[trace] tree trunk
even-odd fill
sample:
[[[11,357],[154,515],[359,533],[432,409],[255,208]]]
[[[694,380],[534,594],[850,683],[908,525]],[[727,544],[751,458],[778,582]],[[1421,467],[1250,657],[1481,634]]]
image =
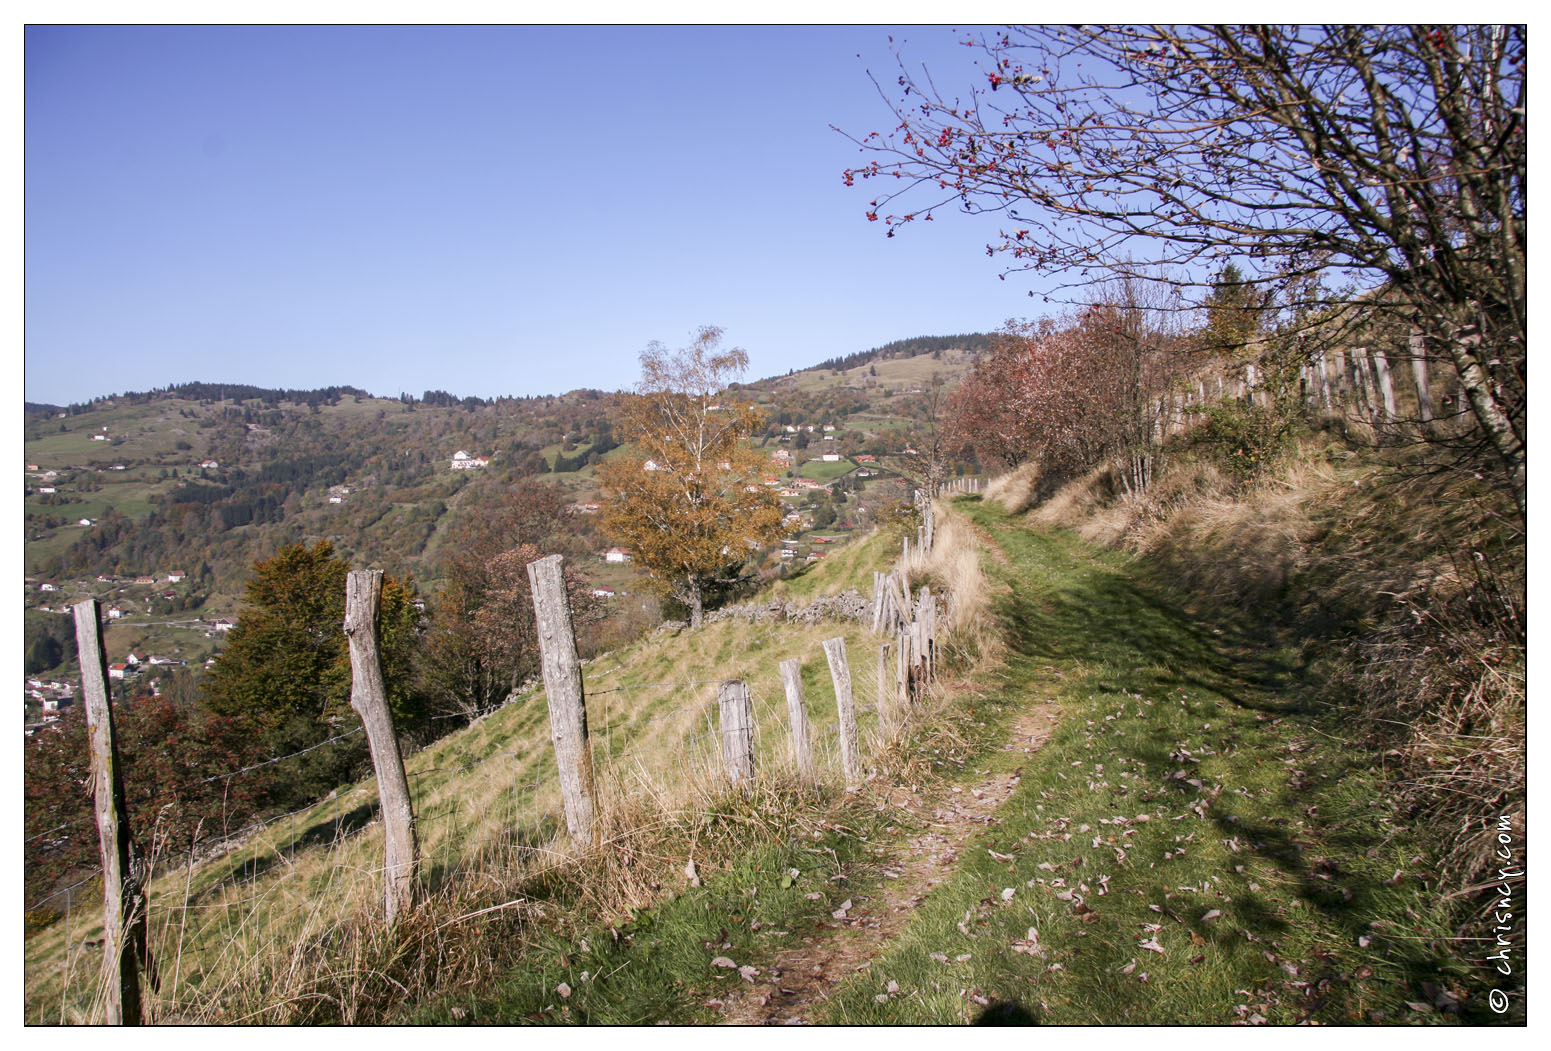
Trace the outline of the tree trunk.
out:
[[[1469,401],[1474,414],[1508,472],[1514,495],[1521,517],[1527,517],[1525,451],[1524,444],[1512,426],[1512,422],[1491,389],[1491,379],[1478,354],[1481,341],[1479,329],[1467,324],[1449,344],[1449,352],[1463,392]]]
[[[688,583],[688,604],[690,615],[690,630],[697,630],[703,625],[703,604],[702,585],[700,579],[690,575],[687,579]]]

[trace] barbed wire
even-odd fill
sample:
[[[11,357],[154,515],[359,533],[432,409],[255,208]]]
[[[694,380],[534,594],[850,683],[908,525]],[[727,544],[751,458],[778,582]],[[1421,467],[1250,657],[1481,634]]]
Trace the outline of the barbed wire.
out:
[[[100,865],[87,876],[76,883],[56,891],[25,907],[25,911],[32,911],[51,899],[67,893],[92,881],[103,871]]]
[[[686,752],[699,741],[735,733],[750,733],[756,745],[763,745],[762,725],[772,717],[780,720],[782,705],[774,694],[753,688],[747,675],[714,679],[666,681],[628,684],[587,692],[592,697],[638,690],[677,687],[720,686],[736,677],[749,689],[751,707],[762,717],[754,719],[752,727],[738,728],[713,726],[710,709],[718,704],[716,696],[698,704],[677,707],[642,718],[629,718],[589,730],[589,735],[604,736],[623,730],[636,730],[680,715],[705,713],[708,730],[681,739],[677,750]],[[215,850],[238,838],[254,833],[330,803],[366,791],[363,785],[342,794],[320,799],[292,811],[257,821],[207,842]],[[294,752],[190,783],[192,787],[228,779],[309,753],[361,733],[365,727],[359,727]],[[429,717],[433,719],[466,718],[471,723],[503,708],[536,697],[542,690],[537,688],[519,697],[509,696],[499,703],[471,713],[462,712]],[[88,883],[103,871],[100,866],[83,879],[51,893],[26,907],[30,910]],[[886,672],[881,680],[873,667],[857,668],[859,685],[892,686],[893,676]],[[520,758],[546,750],[550,742],[543,740],[523,749],[503,749],[491,754]],[[26,844],[91,820],[87,817],[63,824],[28,838]],[[882,713],[879,704],[857,706],[856,715]],[[543,781],[514,786],[517,791],[533,791],[546,787]],[[826,742],[840,731],[835,725],[819,736],[819,741]],[[623,759],[635,751],[628,745],[616,758]],[[416,771],[416,776],[437,772],[433,768]],[[606,669],[600,674],[607,675],[619,669]]]
[[[587,696],[595,697],[613,693],[644,689],[673,686],[720,685],[730,680],[724,679],[675,681],[634,684],[625,685],[604,690],[592,691],[586,691],[584,681],[584,691]]]
[[[287,755],[274,757],[228,773],[215,775],[191,783],[186,787],[194,787],[220,780],[224,780],[292,758],[300,756],[363,732],[365,726],[360,726],[344,734],[335,736]]]

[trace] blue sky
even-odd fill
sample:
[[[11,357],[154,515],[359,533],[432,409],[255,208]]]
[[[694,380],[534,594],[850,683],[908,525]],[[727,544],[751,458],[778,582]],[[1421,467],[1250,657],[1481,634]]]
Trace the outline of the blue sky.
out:
[[[1003,280],[984,250],[995,221],[948,214],[890,240],[864,217],[869,189],[843,187],[840,173],[860,155],[830,124],[859,132],[888,129],[889,116],[864,70],[892,85],[889,35],[954,88],[972,83],[971,56],[949,28],[29,28],[25,38],[25,384],[27,400],[61,403],[197,379],[300,388],[349,383],[388,396],[434,388],[482,396],[631,386],[639,353],[652,340],[681,347],[701,324],[716,324],[751,354],[753,379],[908,336],[990,329],[1041,310],[1025,274]]]

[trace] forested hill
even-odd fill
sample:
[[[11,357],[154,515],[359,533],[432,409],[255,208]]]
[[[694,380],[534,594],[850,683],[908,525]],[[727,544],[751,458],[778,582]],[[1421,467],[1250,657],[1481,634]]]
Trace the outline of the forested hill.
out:
[[[146,592],[152,612],[232,613],[252,562],[297,539],[327,538],[341,556],[362,564],[390,566],[428,585],[438,581],[441,540],[450,527],[520,478],[538,476],[560,485],[578,506],[597,500],[593,468],[619,448],[613,429],[618,395],[592,389],[532,397],[462,397],[444,390],[376,397],[349,384],[302,390],[206,380],[101,397],[68,408],[27,402],[24,430],[27,490],[25,509],[26,569],[35,588],[47,583],[73,594],[108,588],[95,578],[154,577],[182,568],[204,579],[201,595],[166,598],[165,589]],[[919,337],[864,352],[877,363],[843,372],[820,366],[743,389],[767,410],[770,423],[756,439],[761,448],[789,442],[804,463],[820,451],[803,452],[813,427],[836,427],[824,452],[881,457],[908,447],[923,412],[924,387],[955,382],[971,360],[961,348],[978,337]],[[451,461],[460,451],[484,462],[479,470],[456,470]],[[609,378],[624,389],[636,378],[633,371]],[[830,492],[820,488],[800,502],[806,507]],[[30,601],[47,603],[49,594],[33,590]]]

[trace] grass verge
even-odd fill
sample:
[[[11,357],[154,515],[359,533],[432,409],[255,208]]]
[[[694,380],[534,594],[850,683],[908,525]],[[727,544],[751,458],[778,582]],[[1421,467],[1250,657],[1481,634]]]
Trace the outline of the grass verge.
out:
[[[1054,694],[1066,716],[952,881],[938,890],[868,972],[844,985],[821,1018],[848,1024],[1046,1023],[1051,1024],[1485,1021],[1487,973],[1463,963],[1431,884],[1426,857],[1374,773],[1374,757],[1345,742],[1326,714],[1307,702],[1313,691],[1304,666],[1247,617],[1198,621],[1159,590],[1138,584],[1127,560],[1061,533],[1028,531],[982,504],[970,512],[1009,557],[1000,574],[1013,585],[998,609],[1010,636],[1006,663],[986,693],[1014,706]]]

